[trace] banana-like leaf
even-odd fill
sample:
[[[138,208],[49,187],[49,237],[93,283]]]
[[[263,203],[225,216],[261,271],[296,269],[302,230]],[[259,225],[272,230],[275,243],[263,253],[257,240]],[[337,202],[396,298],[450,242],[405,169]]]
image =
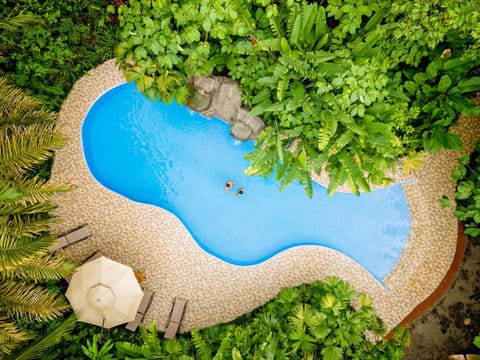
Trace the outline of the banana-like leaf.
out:
[[[384,8],[380,8],[380,9],[375,12],[375,13],[369,20],[363,29],[366,32],[368,32],[375,29],[378,24],[382,21],[387,12],[388,11]]]
[[[324,7],[320,5],[317,12],[317,15],[315,23],[315,39],[323,39],[327,33],[327,26],[325,9]],[[322,47],[317,43],[317,48],[318,48]]]
[[[460,95],[456,94],[452,95],[447,95],[447,100],[448,104],[452,106],[455,110],[463,114],[471,116],[475,116],[480,114],[480,108],[472,101]]]
[[[72,331],[75,326],[77,319],[76,315],[73,312],[69,317],[64,320],[60,325],[53,330],[49,330],[49,332],[45,335],[36,340],[36,342],[20,352],[15,354],[15,360],[26,360],[37,359],[41,357],[50,347],[56,344],[61,340],[62,336],[67,334]]]
[[[381,38],[382,34],[380,32],[376,32],[369,36],[368,35],[367,41],[356,48],[354,49],[352,54],[354,58],[354,59],[367,58],[370,56],[370,53],[373,47],[380,38]]]
[[[251,103],[253,104],[257,104],[268,100],[271,99],[271,93],[269,89],[265,87],[260,91],[260,92],[251,99]]]
[[[472,78],[463,79],[458,82],[457,87],[458,91],[462,94],[467,93],[480,91],[480,77],[470,77]]]
[[[291,32],[289,41],[292,45],[296,46],[300,43],[301,39],[300,37],[301,35],[301,29],[303,13],[299,13],[296,18]]]

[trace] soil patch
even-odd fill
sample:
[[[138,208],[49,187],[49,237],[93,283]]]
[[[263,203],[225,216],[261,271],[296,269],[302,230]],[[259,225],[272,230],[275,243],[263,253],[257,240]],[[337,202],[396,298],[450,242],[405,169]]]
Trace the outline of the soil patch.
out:
[[[468,239],[465,254],[461,266],[455,279],[447,291],[434,305],[428,312],[410,324],[412,343],[406,352],[404,360],[446,360],[450,354],[465,354],[469,353],[480,354],[480,350],[473,345],[473,340],[480,332],[480,246],[477,241]]]

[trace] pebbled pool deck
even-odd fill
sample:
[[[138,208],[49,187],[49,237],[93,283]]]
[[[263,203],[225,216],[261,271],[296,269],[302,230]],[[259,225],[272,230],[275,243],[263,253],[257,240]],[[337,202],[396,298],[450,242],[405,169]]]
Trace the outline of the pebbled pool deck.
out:
[[[442,209],[438,200],[444,195],[453,198],[455,184],[450,176],[450,170],[456,166],[456,159],[462,154],[444,150],[428,157],[428,161],[413,175],[414,181],[403,186],[411,212],[411,232],[403,253],[397,265],[383,280],[386,288],[379,283],[362,267],[337,251],[316,246],[306,246],[289,249],[258,265],[246,267],[229,265],[203,251],[175,216],[157,207],[136,203],[106,189],[91,176],[84,159],[81,144],[81,124],[90,106],[99,96],[110,88],[125,81],[114,60],[110,60],[89,72],[76,83],[63,105],[59,115],[58,128],[69,140],[67,146],[56,153],[51,179],[55,182],[73,182],[78,186],[76,190],[58,197],[56,214],[62,222],[51,231],[61,233],[88,222],[92,236],[87,240],[68,247],[63,253],[79,262],[96,250],[143,273],[145,278],[141,286],[156,292],[145,322],[155,321],[160,330],[164,329],[174,296],[189,301],[180,331],[184,331],[230,321],[270,300],[283,288],[323,279],[327,276],[336,275],[352,283],[359,292],[365,292],[373,298],[377,313],[385,322],[389,331],[401,322],[432,294],[442,284],[454,260],[457,247],[458,226],[451,209]],[[472,118],[461,117],[456,131],[462,138],[466,152],[472,151],[475,139],[480,138],[480,117]]]

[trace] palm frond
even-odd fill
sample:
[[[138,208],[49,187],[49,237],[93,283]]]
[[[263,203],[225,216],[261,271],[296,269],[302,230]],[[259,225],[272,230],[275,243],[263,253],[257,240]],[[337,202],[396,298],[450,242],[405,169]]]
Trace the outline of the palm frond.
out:
[[[23,174],[49,158],[53,155],[53,151],[60,148],[65,144],[65,140],[55,130],[54,125],[33,124],[26,127],[18,126],[7,126],[0,129],[0,171],[5,175],[6,173],[18,175]]]
[[[24,216],[20,215],[4,216],[0,216],[0,232],[6,232],[5,236],[13,238],[20,238],[24,237],[31,238],[35,237],[43,233],[48,232],[51,226],[59,223],[60,219],[41,213],[39,214]]]
[[[31,338],[26,332],[21,329],[15,324],[4,317],[0,317],[0,358],[2,358],[2,354],[10,354],[15,347],[20,343],[28,340]]]
[[[4,228],[0,228],[0,270],[4,271],[10,267],[22,265],[30,261],[35,257],[39,255],[48,253],[48,249],[54,242],[50,236],[46,235],[39,236],[33,239],[31,238],[11,238],[8,233]]]
[[[43,203],[23,204],[19,203],[15,204],[0,204],[0,215],[32,215],[36,214],[47,213],[54,210],[57,207],[49,202],[41,202]]]
[[[32,281],[37,282],[45,280],[60,279],[64,278],[69,275],[72,274],[77,265],[77,264],[67,258],[57,254],[53,255],[49,254],[44,256],[38,256],[27,262],[13,267],[8,267],[2,270],[0,277],[1,280],[11,279],[23,281],[31,280]]]
[[[18,202],[25,205],[28,204],[46,202],[54,196],[60,193],[64,193],[72,190],[76,187],[72,184],[56,184],[51,182],[51,181],[40,179],[37,176],[33,178],[20,179],[15,179],[14,184],[11,185],[23,194],[22,199]]]
[[[59,316],[69,308],[62,297],[52,293],[40,286],[25,282],[19,282],[7,280],[0,283],[0,305],[2,312],[11,318],[24,318],[30,321],[38,321],[49,320]]]
[[[56,113],[50,112],[44,109],[41,101],[40,100],[26,94],[25,91],[9,83],[7,79],[0,77],[0,126],[9,125],[29,125],[35,123],[53,124],[56,117]]]
[[[1,180],[0,181],[0,203],[9,203],[18,201],[22,199],[23,198],[23,194],[18,188],[7,183]]]
[[[22,350],[18,353],[14,354],[16,360],[26,360],[37,359],[41,357],[49,347],[53,346],[59,342],[63,335],[67,334],[72,331],[75,326],[77,319],[76,315],[73,312],[69,317],[64,320],[58,327],[53,330],[49,332],[27,348]]]

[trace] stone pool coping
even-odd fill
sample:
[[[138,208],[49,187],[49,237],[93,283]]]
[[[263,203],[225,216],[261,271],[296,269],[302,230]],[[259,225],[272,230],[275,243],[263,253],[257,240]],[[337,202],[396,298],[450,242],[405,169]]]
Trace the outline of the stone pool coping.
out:
[[[386,288],[379,283],[361,266],[337,251],[316,246],[304,246],[289,249],[258,265],[246,267],[229,265],[203,251],[176,217],[163,209],[133,202],[104,188],[90,174],[83,156],[80,132],[83,119],[94,100],[110,88],[125,81],[114,60],[110,60],[89,72],[76,83],[63,105],[59,115],[58,128],[69,140],[67,146],[57,152],[52,171],[52,182],[73,182],[78,186],[76,190],[58,197],[59,206],[55,214],[63,220],[52,232],[60,233],[87,222],[93,236],[86,241],[72,245],[63,252],[79,262],[96,250],[143,273],[145,277],[142,286],[156,293],[145,322],[155,321],[159,329],[163,331],[174,296],[189,300],[181,331],[186,331],[232,320],[271,300],[282,288],[323,279],[327,276],[336,275],[352,283],[359,292],[365,292],[373,298],[375,308],[389,330],[398,324],[435,291],[449,270],[457,247],[457,222],[451,213],[452,209],[441,209],[439,199],[444,195],[453,197],[455,186],[449,171],[456,166],[456,158],[461,155],[448,150],[429,156],[427,161],[414,176],[414,181],[403,185],[411,213],[412,229],[403,253],[397,265],[383,280]],[[473,149],[474,140],[480,136],[480,118],[462,118],[456,130],[461,136],[467,152]]]

